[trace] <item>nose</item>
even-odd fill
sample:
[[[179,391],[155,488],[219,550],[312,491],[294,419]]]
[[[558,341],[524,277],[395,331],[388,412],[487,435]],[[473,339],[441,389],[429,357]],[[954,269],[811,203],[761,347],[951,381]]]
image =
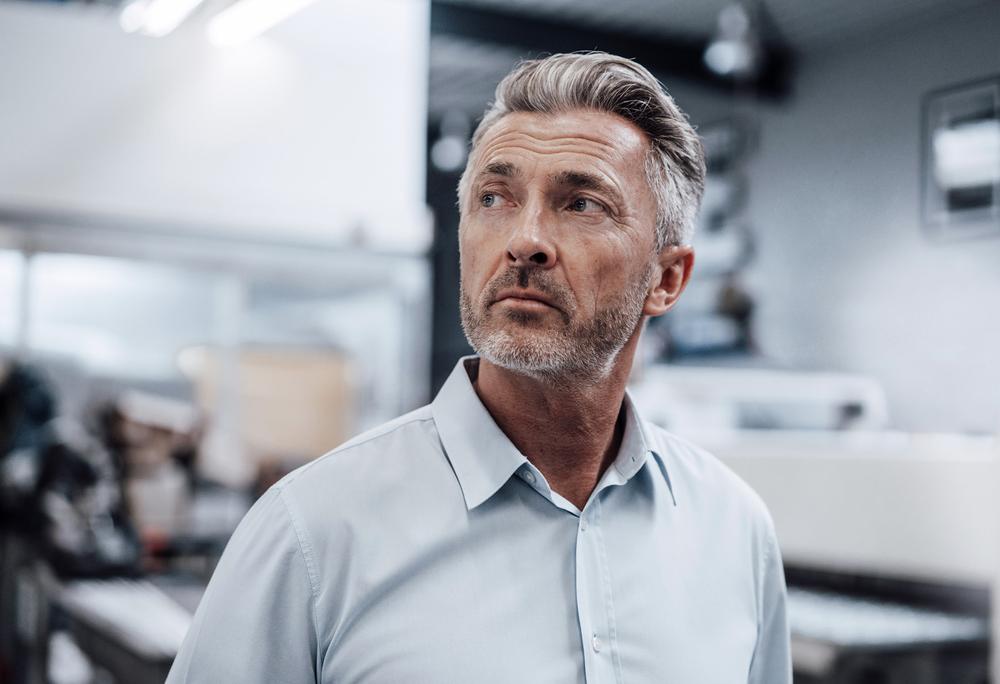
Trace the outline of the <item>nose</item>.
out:
[[[556,246],[543,228],[541,218],[536,215],[531,217],[527,216],[523,217],[521,224],[512,234],[507,245],[507,259],[510,266],[520,267],[531,266],[545,268],[553,268],[557,261],[557,253]]]

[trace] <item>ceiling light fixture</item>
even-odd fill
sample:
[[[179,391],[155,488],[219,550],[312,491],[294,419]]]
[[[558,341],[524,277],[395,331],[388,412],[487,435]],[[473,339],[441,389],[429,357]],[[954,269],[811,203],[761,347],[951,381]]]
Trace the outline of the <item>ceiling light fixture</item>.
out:
[[[709,69],[721,76],[740,78],[748,78],[756,74],[760,60],[760,51],[759,42],[746,7],[740,3],[733,3],[722,8],[719,14],[717,30],[714,38],[705,51],[703,58]]]
[[[213,18],[207,28],[209,40],[214,44],[220,46],[228,46],[245,42],[259,35],[304,8],[316,0],[239,0],[225,9]]]

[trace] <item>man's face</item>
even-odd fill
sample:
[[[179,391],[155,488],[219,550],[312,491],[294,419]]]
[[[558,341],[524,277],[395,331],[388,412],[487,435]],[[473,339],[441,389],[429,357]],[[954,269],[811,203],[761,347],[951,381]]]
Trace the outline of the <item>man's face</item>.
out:
[[[460,231],[462,325],[472,345],[487,360],[514,371],[551,376],[607,374],[618,353],[638,329],[655,266],[655,202],[644,173],[648,140],[643,132],[625,119],[603,112],[577,110],[555,115],[515,113],[503,117],[484,135],[470,161],[468,189],[463,201]]]

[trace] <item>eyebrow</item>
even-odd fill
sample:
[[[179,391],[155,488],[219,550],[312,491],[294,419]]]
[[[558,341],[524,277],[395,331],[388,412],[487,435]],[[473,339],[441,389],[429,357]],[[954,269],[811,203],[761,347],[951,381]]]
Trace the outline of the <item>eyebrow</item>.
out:
[[[510,162],[498,162],[492,162],[486,165],[480,175],[496,175],[511,178],[519,176],[521,173],[520,169]]]
[[[580,171],[563,171],[550,176],[550,180],[555,184],[575,189],[592,190],[604,193],[610,196],[613,201],[619,205],[622,205],[622,197],[619,191],[599,176],[591,173]]]

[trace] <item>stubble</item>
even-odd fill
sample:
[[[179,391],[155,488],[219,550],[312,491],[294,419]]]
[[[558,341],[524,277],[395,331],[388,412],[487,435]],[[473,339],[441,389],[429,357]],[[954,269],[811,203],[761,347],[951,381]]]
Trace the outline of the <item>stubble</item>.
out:
[[[580,320],[571,291],[551,279],[546,271],[531,267],[511,268],[493,277],[475,303],[462,286],[460,292],[461,324],[468,340],[480,356],[496,365],[521,374],[553,380],[600,380],[610,373],[618,355],[642,321],[642,310],[653,265],[649,263],[640,278],[626,287],[615,301],[588,320]],[[494,308],[495,297],[503,288],[530,287],[549,298],[560,314],[558,324],[553,324],[551,316],[529,312]]]

